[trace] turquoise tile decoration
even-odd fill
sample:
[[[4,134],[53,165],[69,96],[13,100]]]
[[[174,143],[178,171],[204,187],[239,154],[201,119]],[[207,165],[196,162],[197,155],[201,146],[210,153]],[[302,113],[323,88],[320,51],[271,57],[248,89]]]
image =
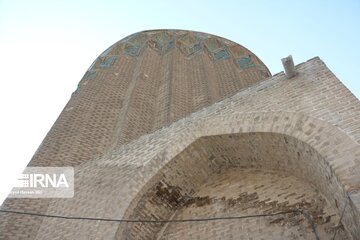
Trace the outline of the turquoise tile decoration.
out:
[[[238,59],[238,63],[241,69],[246,69],[251,68],[256,66],[252,61],[251,56],[243,56]]]
[[[92,70],[88,70],[85,75],[84,78],[84,79],[89,80],[93,79],[96,75],[96,71]]]
[[[178,45],[180,50],[185,56],[190,57],[202,51],[202,47],[201,40],[197,35],[190,33],[186,33],[188,34],[181,35],[178,39]]]
[[[165,55],[170,50],[174,47],[176,38],[175,37],[175,32],[173,31],[169,31],[165,32],[163,31],[154,35],[152,38],[153,45],[156,51],[161,55]]]
[[[146,47],[147,45],[147,35],[143,33],[139,33],[133,35],[129,38],[125,40],[125,46],[124,53],[129,56],[135,57],[139,56]]]
[[[100,65],[100,67],[102,67],[106,68],[110,67],[114,64],[118,57],[116,56],[108,56],[104,57]]]
[[[230,54],[227,49],[225,44],[217,39],[215,38],[207,38],[209,39],[205,39],[204,44],[206,48],[210,54],[213,60],[216,62],[230,58]]]

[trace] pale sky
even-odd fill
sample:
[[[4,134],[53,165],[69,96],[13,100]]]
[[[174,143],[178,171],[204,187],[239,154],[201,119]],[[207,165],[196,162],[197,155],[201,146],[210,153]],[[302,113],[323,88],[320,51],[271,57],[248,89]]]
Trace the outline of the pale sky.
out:
[[[131,34],[142,30],[168,28],[201,31],[225,37],[246,47],[258,56],[268,67],[273,74],[282,71],[281,58],[292,54],[296,65],[318,55],[353,94],[360,98],[360,81],[358,76],[360,49],[360,0],[328,1],[305,0],[301,1],[248,1],[212,1],[176,0],[150,1],[128,1],[24,0],[0,0],[0,109],[1,113],[0,124],[0,203],[5,199],[20,172],[24,169],[67,102],[87,69],[99,54],[115,42]]]

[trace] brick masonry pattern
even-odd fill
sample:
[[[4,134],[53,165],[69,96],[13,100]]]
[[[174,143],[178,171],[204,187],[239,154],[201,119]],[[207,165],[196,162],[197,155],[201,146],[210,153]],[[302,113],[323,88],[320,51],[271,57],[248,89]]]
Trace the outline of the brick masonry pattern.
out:
[[[195,197],[205,183],[225,168],[250,169],[279,170],[310,184],[321,192],[327,200],[330,208],[322,216],[335,211],[339,217],[345,207],[345,213],[342,222],[346,231],[353,236],[359,236],[360,182],[360,106],[359,102],[317,57],[297,66],[298,76],[287,80],[282,73],[260,82],[254,81],[236,89],[231,84],[227,93],[212,100],[216,102],[230,94],[238,93],[210,106],[192,104],[193,110],[182,109],[180,104],[172,116],[171,110],[159,111],[153,116],[152,126],[140,128],[139,132],[128,131],[138,123],[142,127],[150,115],[148,108],[142,109],[142,104],[155,104],[137,102],[142,96],[146,100],[150,95],[160,99],[156,104],[164,104],[163,99],[178,99],[174,94],[180,94],[178,102],[196,99],[201,103],[204,98],[194,98],[171,90],[158,95],[150,89],[184,89],[184,92],[203,91],[208,88],[195,88],[182,85],[178,87],[168,86],[169,82],[165,81],[156,87],[145,81],[138,85],[138,79],[146,78],[147,73],[141,73],[145,63],[137,64],[133,58],[119,57],[108,70],[98,70],[94,79],[86,80],[92,74],[86,74],[79,90],[72,98],[34,157],[31,165],[76,166],[76,196],[72,199],[25,200],[8,199],[2,207],[8,209],[74,216],[118,218],[157,216],[161,218],[169,218],[175,212],[186,212],[184,203],[168,207],[158,204],[145,213],[143,205],[147,203],[160,182],[181,189],[179,199],[186,194]],[[173,226],[166,228],[157,226],[148,228],[110,223],[52,219],[44,221],[38,217],[9,215],[0,213],[0,238],[9,239],[97,239],[130,238],[135,233],[147,239],[157,236],[166,238]],[[227,79],[233,79],[230,83],[240,79],[237,71],[232,77],[223,60],[203,70],[210,78],[222,83]],[[177,47],[157,61],[164,61],[159,65],[170,64],[173,55],[182,54]],[[192,230],[206,232],[213,226],[200,224]],[[156,54],[151,48],[145,48],[140,58]],[[213,234],[214,240],[229,231],[224,228]],[[257,225],[249,222],[247,231],[254,232]],[[115,81],[116,76],[131,75],[122,81]],[[127,106],[125,119],[120,106]],[[209,61],[208,66],[212,56],[193,62]],[[280,202],[280,198],[272,195],[270,200]],[[170,72],[164,71],[157,76],[169,76]],[[187,64],[198,56],[182,60]],[[230,74],[222,78],[213,72]],[[288,194],[296,192],[300,188],[290,188]],[[217,96],[205,91],[201,96]],[[105,108],[88,102],[104,103]],[[205,215],[206,211],[199,208],[198,212]],[[145,111],[138,115],[134,109]],[[262,222],[266,236],[266,222]],[[145,64],[156,64],[155,59]],[[182,71],[170,73],[178,76]],[[339,237],[345,237],[346,233],[339,233]],[[98,77],[105,81],[95,81]],[[159,106],[155,109],[168,109]],[[177,230],[180,238],[184,236]],[[58,139],[58,144],[51,139]],[[192,172],[190,176],[183,173]],[[195,67],[190,72],[199,68]]]

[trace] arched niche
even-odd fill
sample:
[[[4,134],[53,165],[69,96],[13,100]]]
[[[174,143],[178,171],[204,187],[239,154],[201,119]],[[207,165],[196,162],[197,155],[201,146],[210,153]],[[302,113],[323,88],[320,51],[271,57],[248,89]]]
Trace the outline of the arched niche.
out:
[[[169,126],[116,149],[105,156],[82,164],[76,170],[75,196],[71,199],[55,199],[51,203],[47,213],[77,216],[84,216],[117,219],[129,219],[150,220],[161,219],[168,220],[182,217],[181,212],[186,213],[185,202],[190,206],[191,200],[200,196],[211,179],[216,179],[217,174],[227,174],[226,171],[246,171],[259,170],[261,175],[267,172],[281,173],[300,182],[304,187],[308,186],[324,198],[340,220],[345,230],[355,238],[360,235],[359,221],[360,195],[358,190],[360,185],[360,146],[339,127],[301,113],[287,112],[254,112],[250,113],[234,112],[225,105],[216,105],[179,121]],[[165,235],[173,224],[166,226],[150,224],[131,224],[111,222],[91,222],[51,219],[41,226],[39,235],[54,236],[66,231],[73,236],[81,237],[78,229],[100,237],[107,236],[111,239],[115,236],[121,239],[147,239]],[[161,197],[157,199],[151,198],[158,188]],[[227,197],[231,199],[238,199],[240,192],[235,196]],[[247,213],[235,212],[234,215],[247,215]],[[164,197],[170,191],[177,194]],[[331,217],[334,221],[335,228],[336,217]]]
[[[273,216],[226,220],[178,223],[136,223],[120,224],[116,235],[118,239],[184,239],[188,237],[195,239],[206,239],[213,237],[230,239],[239,237],[259,239],[270,237],[277,239],[297,239],[321,237],[320,239],[330,238],[336,233],[339,239],[347,239],[348,236],[356,234],[356,213],[344,187],[327,160],[311,145],[295,137],[283,133],[265,132],[245,132],[239,133],[204,136],[197,139],[164,165],[141,190],[134,199],[127,210],[124,218],[129,219],[154,220],[169,220],[248,216],[300,210],[302,214],[289,213]]]

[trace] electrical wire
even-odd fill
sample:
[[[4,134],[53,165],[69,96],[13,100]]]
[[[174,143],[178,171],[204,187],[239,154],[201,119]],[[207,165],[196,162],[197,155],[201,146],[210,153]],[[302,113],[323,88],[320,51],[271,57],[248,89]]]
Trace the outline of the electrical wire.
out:
[[[0,212],[14,214],[18,214],[34,216],[52,218],[65,219],[74,220],[78,220],[101,221],[111,222],[130,223],[170,223],[193,222],[199,222],[210,221],[225,220],[244,219],[249,218],[264,217],[280,215],[294,213],[303,213],[303,210],[293,210],[280,212],[269,214],[246,215],[242,216],[219,217],[207,218],[184,219],[162,220],[150,220],[128,219],[113,219],[105,218],[83,217],[77,217],[67,216],[55,215],[43,214],[28,212],[24,212],[8,210],[1,210],[0,208]]]
[[[4,210],[0,209],[0,213],[4,213],[25,215],[41,217],[62,219],[75,220],[101,221],[108,222],[131,223],[173,223],[196,222],[216,221],[223,220],[231,220],[253,218],[264,217],[268,217],[293,213],[300,214],[304,215],[312,227],[312,230],[315,237],[318,240],[319,238],[316,231],[316,227],[309,214],[305,210],[301,209],[292,210],[279,212],[276,213],[251,215],[222,217],[205,218],[183,219],[161,220],[150,220],[128,219],[114,219],[106,218],[84,217],[78,217],[55,215],[44,214],[29,212],[25,212],[8,210]]]

